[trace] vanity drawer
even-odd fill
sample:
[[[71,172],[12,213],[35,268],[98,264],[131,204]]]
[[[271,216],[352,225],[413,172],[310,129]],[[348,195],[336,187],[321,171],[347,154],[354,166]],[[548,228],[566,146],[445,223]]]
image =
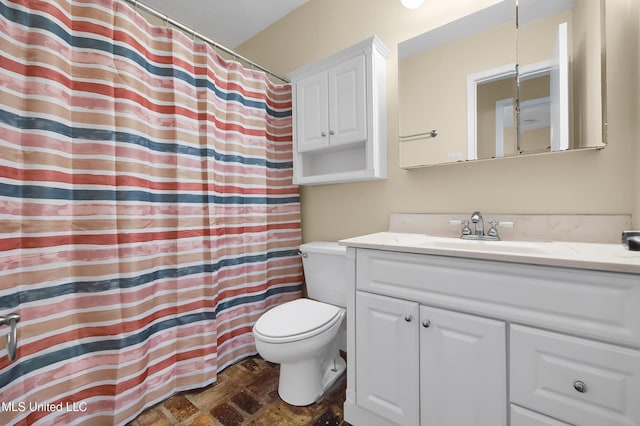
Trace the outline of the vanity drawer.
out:
[[[517,325],[512,325],[510,337],[510,367],[511,399],[513,403],[532,409],[569,423],[582,426],[640,426],[640,351],[615,346]]]
[[[540,414],[515,405],[511,405],[511,426],[571,426],[570,424],[558,421],[549,417]]]
[[[357,249],[356,264],[356,286],[358,290],[416,301],[423,304],[466,312],[581,336],[607,342],[640,348],[640,281],[636,275],[555,267],[443,256],[364,249]]]

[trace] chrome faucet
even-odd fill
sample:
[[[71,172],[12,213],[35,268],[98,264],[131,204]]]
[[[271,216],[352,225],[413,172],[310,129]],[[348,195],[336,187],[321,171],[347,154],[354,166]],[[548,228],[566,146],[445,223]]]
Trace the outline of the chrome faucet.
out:
[[[483,238],[484,234],[484,224],[482,216],[480,212],[478,211],[477,211],[472,214],[471,218],[471,222],[475,224],[475,234],[476,238],[481,239]]]
[[[490,220],[490,227],[485,235],[483,217],[479,211],[475,211],[471,216],[469,221],[468,219],[460,220],[450,220],[448,224],[455,225],[463,225],[460,237],[461,239],[472,240],[495,241],[500,241],[501,239],[498,233],[498,226],[510,228],[514,226],[513,222]],[[469,226],[470,221],[475,225],[475,229],[473,232]]]

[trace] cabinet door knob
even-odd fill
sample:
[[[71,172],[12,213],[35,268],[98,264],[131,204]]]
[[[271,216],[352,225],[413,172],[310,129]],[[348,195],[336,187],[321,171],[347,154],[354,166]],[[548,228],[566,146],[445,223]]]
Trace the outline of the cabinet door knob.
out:
[[[327,133],[323,131],[322,133],[321,131],[321,137],[326,137],[327,135]]]
[[[406,316],[404,318],[406,322],[411,322],[412,320],[412,316],[410,315],[404,315]]]
[[[422,322],[422,326],[425,328],[429,328],[431,324],[430,320],[427,319]]]
[[[332,130],[330,130],[329,133],[329,135],[333,135],[336,133]]]
[[[579,392],[582,393],[586,393],[587,389],[587,387],[585,383],[581,381],[574,381],[573,384],[574,389]]]

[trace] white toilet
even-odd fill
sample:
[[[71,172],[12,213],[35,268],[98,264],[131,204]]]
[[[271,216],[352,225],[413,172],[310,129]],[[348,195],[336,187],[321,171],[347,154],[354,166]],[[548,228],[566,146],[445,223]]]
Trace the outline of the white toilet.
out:
[[[346,269],[346,248],[331,242],[312,242],[300,246],[306,285],[309,299],[299,299],[282,304],[264,313],[252,327],[257,351],[265,360],[280,364],[279,395],[287,403],[298,406],[308,405],[317,401],[346,368],[346,364],[339,354],[338,334],[345,316],[347,276]]]

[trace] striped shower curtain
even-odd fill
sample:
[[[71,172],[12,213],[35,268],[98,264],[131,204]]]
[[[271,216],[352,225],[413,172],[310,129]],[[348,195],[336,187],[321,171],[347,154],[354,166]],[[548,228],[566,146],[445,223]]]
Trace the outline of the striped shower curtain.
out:
[[[292,183],[291,86],[274,84],[261,72],[245,69],[239,63],[222,59],[213,48],[177,30],[149,25],[133,8],[118,0],[0,0],[0,314],[19,313],[17,360],[8,361],[5,335],[9,328],[0,327],[0,425],[55,424],[121,424],[174,392],[214,383],[218,371],[255,351],[250,327],[267,308],[300,296],[302,272],[297,250],[300,240],[299,190]]]

